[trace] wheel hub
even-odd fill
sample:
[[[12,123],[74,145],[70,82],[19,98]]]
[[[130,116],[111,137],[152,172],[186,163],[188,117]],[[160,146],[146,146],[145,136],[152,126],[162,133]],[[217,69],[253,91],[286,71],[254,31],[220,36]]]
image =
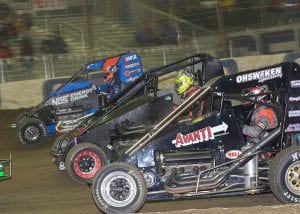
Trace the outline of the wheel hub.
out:
[[[130,193],[130,186],[128,182],[124,179],[123,178],[119,178],[114,180],[113,180],[110,185],[110,189],[111,189],[110,193],[113,199],[114,198],[116,200],[121,201],[125,200],[129,197]]]
[[[25,129],[24,134],[25,139],[29,141],[35,141],[39,138],[40,134],[39,128],[36,126],[32,125],[30,126],[29,126]]]
[[[84,156],[80,158],[78,162],[78,167],[80,170],[80,171],[84,172],[88,172],[92,170],[95,166],[95,162],[93,158],[90,156]]]
[[[285,179],[286,177],[286,183],[289,190],[294,193],[298,195],[300,194],[300,161],[296,161],[298,162],[293,163],[288,169],[286,173]]]
[[[109,204],[116,207],[124,207],[130,204],[134,199],[135,201],[135,195],[136,197],[138,191],[138,187],[134,180],[134,178],[130,175],[122,171],[114,171],[106,176],[103,181],[101,185],[100,190],[103,196],[104,196],[104,200]]]
[[[101,167],[101,160],[99,156],[93,151],[87,150],[83,150],[76,155],[73,162],[73,168],[75,173],[80,177],[85,179],[89,179],[93,178],[96,173]]]

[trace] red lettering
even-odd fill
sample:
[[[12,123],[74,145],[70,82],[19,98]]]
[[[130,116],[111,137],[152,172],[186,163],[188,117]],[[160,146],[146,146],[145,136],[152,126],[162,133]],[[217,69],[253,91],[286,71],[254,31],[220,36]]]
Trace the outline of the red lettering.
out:
[[[193,136],[195,141],[201,141],[201,137],[199,131],[195,131],[194,133],[193,131]]]
[[[209,127],[207,127],[208,138],[210,139],[214,139],[214,136],[212,135],[211,128]]]
[[[184,143],[182,138],[182,134],[180,133],[178,133],[176,137],[176,147],[180,147],[180,145]]]
[[[206,133],[206,128],[204,128],[198,131],[201,132],[202,138],[205,142],[206,141],[208,140],[208,137]]]

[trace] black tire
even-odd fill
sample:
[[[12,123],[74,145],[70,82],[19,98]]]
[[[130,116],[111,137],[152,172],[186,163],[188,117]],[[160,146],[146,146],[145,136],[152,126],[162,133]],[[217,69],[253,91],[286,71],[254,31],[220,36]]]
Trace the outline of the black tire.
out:
[[[43,143],[44,142],[43,139],[45,137],[46,133],[46,129],[42,121],[38,119],[34,118],[29,118],[27,119],[21,123],[17,124],[17,130],[18,142],[22,145],[28,147],[32,147],[37,146]]]
[[[53,143],[51,147],[51,152],[57,152],[58,148],[58,145],[63,137],[65,136],[65,134],[61,134],[63,135],[58,136]]]
[[[103,166],[107,164],[107,156],[105,152],[98,146],[94,144],[84,142],[86,143],[81,143],[74,146],[68,151],[65,161],[67,171],[70,177],[75,181],[80,184],[85,184],[92,183],[92,180],[96,174]]]
[[[92,194],[94,202],[98,209],[106,213],[130,213],[137,212],[144,204],[146,200],[147,194],[147,187],[145,179],[140,171],[134,166],[133,166],[126,163],[116,162],[102,168],[102,170],[98,172],[93,182],[92,190]]]
[[[275,156],[274,160],[270,163],[269,179],[269,183],[272,191],[276,198],[280,201],[284,203],[300,203],[300,146],[292,146],[283,150]]]
[[[63,150],[60,152],[59,153],[58,145],[63,137],[66,135],[64,134],[63,134],[61,135],[55,139],[55,140],[51,147],[51,153],[54,157],[53,156],[52,162],[53,162],[58,166],[60,161],[62,161],[61,158],[62,160],[62,156],[54,155],[55,154],[59,154],[57,153],[61,154],[61,152],[65,151]],[[61,148],[64,149],[66,148]]]

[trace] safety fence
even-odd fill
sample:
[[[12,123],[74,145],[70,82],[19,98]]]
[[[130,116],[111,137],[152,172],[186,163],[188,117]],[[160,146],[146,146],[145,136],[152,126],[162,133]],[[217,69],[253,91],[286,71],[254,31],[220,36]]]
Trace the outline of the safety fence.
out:
[[[147,70],[154,67],[158,67],[170,63],[179,59],[200,52],[196,47],[186,46],[158,46],[160,47],[144,48],[139,48],[128,50],[108,51],[99,53],[98,55],[92,56],[88,54],[66,54],[46,55],[42,55],[39,57],[30,58],[26,59],[18,57],[7,59],[0,59],[0,67],[1,83],[24,80],[37,79],[48,79],[69,76],[83,67],[90,62],[108,57],[117,55],[123,52],[131,52],[139,54],[142,58],[143,67]]]
[[[1,82],[58,77],[69,75],[92,60],[125,52],[130,51],[139,53],[142,57],[145,68],[162,65],[181,57],[195,53],[203,52],[211,54],[220,58],[259,55],[296,51],[300,51],[300,0],[157,0],[17,0],[1,0],[0,5],[0,66]]]

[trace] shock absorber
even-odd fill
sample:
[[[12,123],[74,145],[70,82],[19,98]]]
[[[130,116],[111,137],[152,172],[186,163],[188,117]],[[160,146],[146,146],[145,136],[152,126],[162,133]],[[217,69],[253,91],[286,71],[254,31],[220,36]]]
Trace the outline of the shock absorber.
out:
[[[243,169],[245,181],[245,188],[251,190],[253,190],[257,188],[257,157],[258,159],[257,154],[245,164]],[[242,147],[242,151],[246,150],[247,149],[252,145],[248,144]]]

